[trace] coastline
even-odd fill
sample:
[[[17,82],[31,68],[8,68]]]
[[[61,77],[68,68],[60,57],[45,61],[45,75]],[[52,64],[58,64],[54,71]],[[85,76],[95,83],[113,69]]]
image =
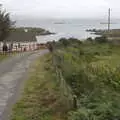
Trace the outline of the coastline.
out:
[[[91,33],[92,34],[99,35],[103,35],[109,37],[120,37],[120,29],[112,29],[108,31],[109,30],[103,29],[97,29],[99,30],[95,29],[87,29],[86,31]]]

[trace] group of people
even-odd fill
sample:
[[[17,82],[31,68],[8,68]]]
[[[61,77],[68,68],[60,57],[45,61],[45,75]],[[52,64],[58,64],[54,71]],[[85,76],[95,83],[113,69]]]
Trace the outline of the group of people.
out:
[[[3,54],[4,53],[9,52],[12,52],[13,46],[13,44],[6,45],[8,44],[4,43],[2,47]],[[21,45],[19,44],[15,46],[17,48],[15,49],[20,48],[21,48]],[[23,50],[26,51],[26,50],[25,46]]]
[[[13,50],[18,51],[25,51],[29,50],[30,51],[34,49],[35,49],[35,45],[34,44],[32,45],[26,46],[28,45],[22,45],[19,43],[14,45],[14,46],[13,48],[13,43],[9,44],[3,43],[2,47],[2,51],[3,53],[12,52]],[[33,45],[34,45],[34,46],[33,47]]]

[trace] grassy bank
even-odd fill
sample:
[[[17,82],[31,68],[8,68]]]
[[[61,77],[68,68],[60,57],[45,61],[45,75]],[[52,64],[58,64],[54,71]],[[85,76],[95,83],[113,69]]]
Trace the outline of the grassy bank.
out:
[[[67,110],[65,106],[66,106],[64,102],[64,98],[61,97],[61,95],[58,83],[57,83],[55,74],[53,69],[51,66],[51,60],[50,62],[51,56],[49,55],[42,57],[38,60],[36,62],[32,67],[30,71],[30,76],[26,83],[25,87],[24,92],[21,99],[15,106],[13,110],[13,114],[11,120],[64,120]]]
[[[80,44],[79,45],[77,40],[72,41],[71,39],[67,40],[66,41],[65,39],[60,41],[55,44],[54,56],[56,61],[57,66],[61,69],[62,73],[62,75],[67,84],[71,87],[73,95],[75,95],[77,100],[77,107],[75,110],[71,111],[68,112],[68,120],[119,120],[120,116],[120,102],[119,104],[120,96],[119,94],[120,90],[120,74],[119,76],[120,68],[120,62],[119,64],[120,58],[120,47],[118,46],[113,45],[109,43],[91,41],[87,41]]]

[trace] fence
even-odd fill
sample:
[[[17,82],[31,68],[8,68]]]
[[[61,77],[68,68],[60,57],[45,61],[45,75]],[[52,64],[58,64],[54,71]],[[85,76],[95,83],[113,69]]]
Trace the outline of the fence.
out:
[[[67,85],[65,78],[64,80],[62,69],[60,67],[64,62],[64,57],[61,53],[61,55],[56,54],[58,53],[53,53],[53,59],[52,57],[53,61],[53,65],[55,69],[58,82],[57,80],[58,84],[59,83],[61,91],[61,95],[62,97],[66,97],[67,99],[66,103],[72,107],[76,108],[77,106],[77,101],[76,97],[73,93],[72,90],[68,84]]]

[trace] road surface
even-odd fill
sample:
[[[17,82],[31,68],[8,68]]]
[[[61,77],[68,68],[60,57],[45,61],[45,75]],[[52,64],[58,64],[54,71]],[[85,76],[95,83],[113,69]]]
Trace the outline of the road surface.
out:
[[[9,120],[10,113],[13,105],[17,100],[18,96],[20,93],[20,89],[23,85],[25,78],[26,80],[28,70],[31,63],[35,60],[40,56],[43,55],[49,51],[46,50],[43,50],[35,52],[22,53],[14,56],[9,59],[5,60],[1,63],[0,64],[0,120]]]

